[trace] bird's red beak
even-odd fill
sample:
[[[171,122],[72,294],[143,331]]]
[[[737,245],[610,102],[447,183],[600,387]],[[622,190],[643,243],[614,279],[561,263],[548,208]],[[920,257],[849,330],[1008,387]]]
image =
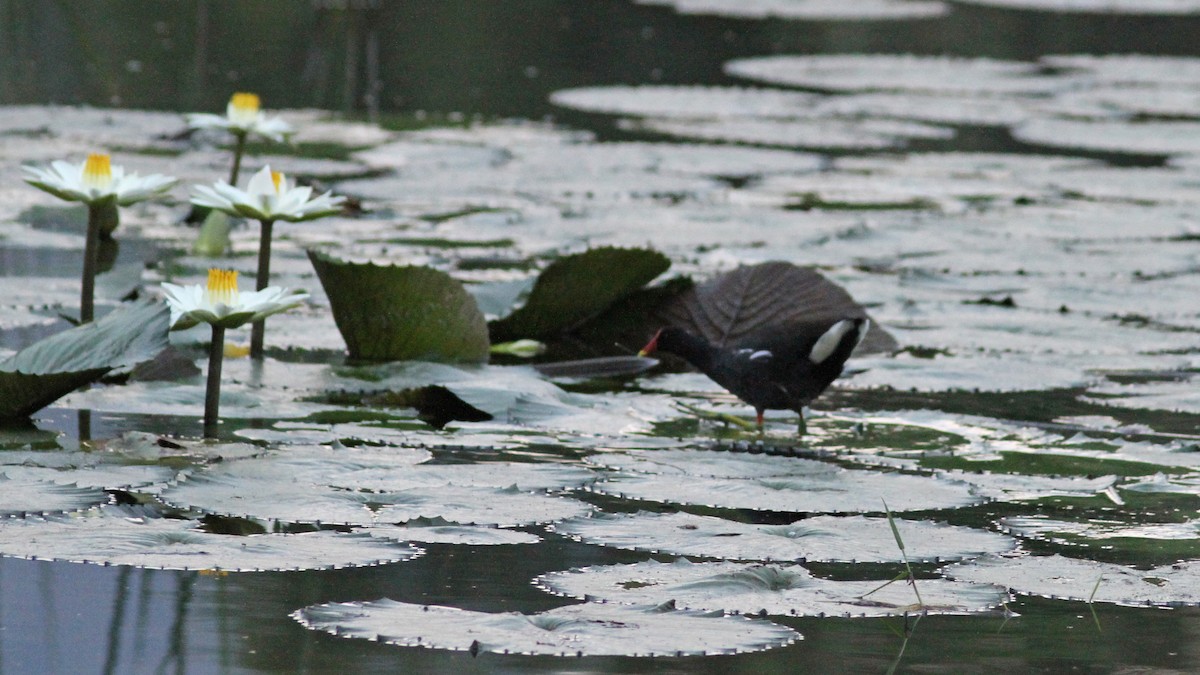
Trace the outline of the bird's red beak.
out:
[[[663,329],[659,329],[652,338],[638,353],[638,357],[644,357],[653,352],[658,348],[657,343]]]

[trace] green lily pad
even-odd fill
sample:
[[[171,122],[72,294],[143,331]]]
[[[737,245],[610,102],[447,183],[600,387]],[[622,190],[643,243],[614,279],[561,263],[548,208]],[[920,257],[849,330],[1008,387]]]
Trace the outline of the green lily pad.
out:
[[[543,338],[567,330],[600,313],[617,301],[641,288],[668,269],[670,260],[660,252],[645,249],[603,247],[564,257],[555,261],[540,274],[524,305],[509,315],[491,324],[492,339],[502,341],[522,338]]]
[[[428,267],[379,265],[344,261],[310,249],[308,255],[329,298],[335,321],[347,345],[351,358],[373,360],[427,360],[449,362],[480,362],[487,360],[489,345],[485,321],[474,300],[458,281],[443,272]]]
[[[81,386],[98,379],[112,369],[148,360],[167,346],[167,307],[160,303],[145,302],[119,308],[98,321],[71,329],[42,340],[0,362],[0,419],[13,419],[25,417]]]

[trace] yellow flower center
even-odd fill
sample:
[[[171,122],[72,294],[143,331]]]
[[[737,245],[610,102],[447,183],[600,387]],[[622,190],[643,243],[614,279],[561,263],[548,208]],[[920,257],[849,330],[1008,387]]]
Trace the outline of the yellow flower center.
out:
[[[209,272],[207,286],[205,290],[205,299],[210,304],[221,303],[231,307],[237,303],[239,295],[237,284],[237,271],[212,268]]]
[[[274,187],[277,194],[280,192],[280,187],[285,175],[281,172],[276,171],[272,171],[271,176]]]
[[[83,168],[82,181],[86,187],[103,190],[109,188],[112,182],[112,176],[110,156],[106,154],[89,154]]]
[[[232,95],[230,102],[230,106],[240,115],[254,116],[260,109],[260,97],[255,93],[237,92]]]

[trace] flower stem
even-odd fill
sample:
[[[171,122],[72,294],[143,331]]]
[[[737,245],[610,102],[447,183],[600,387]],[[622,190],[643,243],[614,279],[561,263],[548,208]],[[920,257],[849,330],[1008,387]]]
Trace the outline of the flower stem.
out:
[[[234,132],[236,139],[234,153],[234,157],[229,184],[236,187],[239,176],[242,159],[247,136],[246,132]]]
[[[270,262],[273,220],[262,220],[261,229],[256,282],[256,290],[261,291],[269,286]],[[263,356],[264,344],[265,320],[260,320],[252,323],[250,354],[251,359],[261,360]]]
[[[217,435],[221,374],[224,353],[225,331],[224,327],[213,325],[208,367],[208,375],[205,401],[204,434],[205,438],[215,438]]]
[[[105,205],[91,202],[88,206],[88,220],[85,244],[84,260],[81,285],[80,324],[91,323],[94,318],[94,292],[95,278],[98,261],[99,237],[101,221],[105,214]]]

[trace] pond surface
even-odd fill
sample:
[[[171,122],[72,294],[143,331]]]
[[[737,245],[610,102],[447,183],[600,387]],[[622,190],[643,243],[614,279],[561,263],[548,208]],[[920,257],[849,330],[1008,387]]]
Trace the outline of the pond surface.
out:
[[[192,254],[197,229],[183,225],[189,186],[227,176],[225,138],[184,134],[183,111],[221,111],[232,90],[254,91],[298,129],[295,145],[254,144],[246,167],[271,166],[356,198],[363,213],[277,227],[272,283],[309,290],[310,303],[268,321],[266,362],[227,359],[219,439],[201,442],[204,377],[182,368],[164,380],[108,381],[71,394],[0,435],[0,672],[287,672],[306,671],[651,672],[1190,671],[1200,658],[1200,401],[1195,384],[1200,363],[1200,105],[1200,4],[1142,5],[1042,2],[862,2],[853,18],[835,3],[750,1],[314,2],[284,13],[271,1],[53,3],[0,0],[0,173],[0,347],[11,352],[64,328],[77,302],[83,216],[20,182],[18,167],[106,148],[128,169],[181,177],[168,201],[125,209],[98,288],[100,314],[114,309],[132,286],[154,298],[162,281],[194,283],[214,264],[253,274],[258,228],[235,224],[225,258]],[[596,246],[653,247],[671,259],[668,273],[704,279],[772,259],[813,266],[849,291],[899,343],[896,353],[859,355],[809,415],[809,436],[797,440],[794,414],[770,413],[762,436],[693,413],[754,414],[701,375],[677,369],[590,380],[549,379],[509,357],[484,365],[354,364],[304,249],[438,268],[466,283],[489,314],[552,259]],[[492,418],[434,426],[396,396],[437,384]],[[591,340],[586,330],[552,343],[545,359],[630,354],[642,343]],[[172,334],[183,359],[204,367],[206,332]]]

